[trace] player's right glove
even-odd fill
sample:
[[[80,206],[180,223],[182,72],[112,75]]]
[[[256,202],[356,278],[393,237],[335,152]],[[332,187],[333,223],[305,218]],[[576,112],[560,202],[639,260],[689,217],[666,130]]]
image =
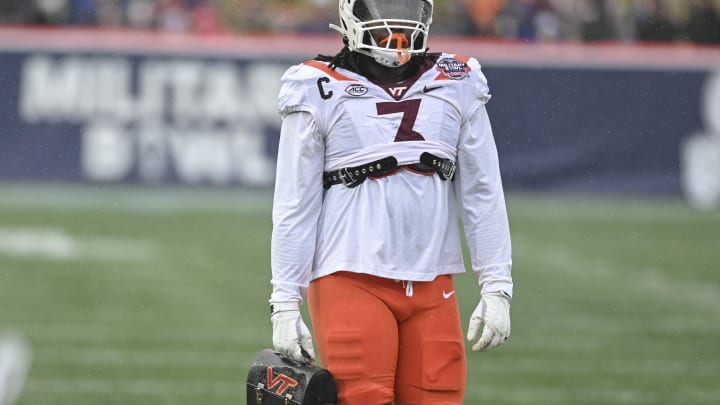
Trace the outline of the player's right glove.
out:
[[[314,361],[315,357],[311,333],[302,318],[299,302],[282,302],[271,304],[271,319],[273,331],[273,343],[275,350],[301,363],[310,363]]]

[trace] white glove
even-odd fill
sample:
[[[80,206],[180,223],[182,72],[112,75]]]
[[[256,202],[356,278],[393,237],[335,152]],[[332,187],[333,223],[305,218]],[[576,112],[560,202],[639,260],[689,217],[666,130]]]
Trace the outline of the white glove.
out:
[[[273,333],[273,344],[276,351],[286,355],[295,360],[301,363],[309,363],[313,362],[315,358],[315,354],[312,341],[312,337],[308,328],[304,322],[301,315],[299,303],[295,302],[282,302],[280,303],[272,303],[272,311],[271,318]]]
[[[468,341],[472,341],[476,339],[481,328],[482,332],[479,339],[472,347],[472,351],[488,351],[500,345],[509,337],[511,329],[510,316],[510,298],[504,294],[499,292],[483,295],[479,303],[471,315],[467,336]]]

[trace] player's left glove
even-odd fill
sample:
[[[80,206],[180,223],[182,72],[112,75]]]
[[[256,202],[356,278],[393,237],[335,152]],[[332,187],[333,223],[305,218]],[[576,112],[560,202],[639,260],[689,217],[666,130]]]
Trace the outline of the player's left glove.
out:
[[[480,301],[471,316],[467,336],[468,341],[474,341],[477,337],[480,330],[483,329],[479,339],[472,347],[472,351],[488,351],[502,344],[510,335],[511,330],[510,315],[510,297],[500,292],[496,293],[483,294]]]
[[[301,315],[299,302],[283,302],[281,303],[273,303],[271,318],[273,333],[273,343],[275,350],[292,358],[301,363],[310,363],[314,361],[315,355],[312,341],[312,337],[308,328],[304,322]]]

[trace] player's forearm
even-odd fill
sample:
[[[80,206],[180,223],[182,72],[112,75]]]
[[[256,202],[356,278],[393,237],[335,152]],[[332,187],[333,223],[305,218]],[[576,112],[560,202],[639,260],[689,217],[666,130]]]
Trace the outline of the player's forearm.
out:
[[[511,272],[511,263],[506,263],[487,266],[475,271],[481,290],[481,294],[485,295],[488,294],[502,293],[509,298],[512,298],[513,292],[513,282]]]
[[[272,216],[273,224],[271,247],[271,262],[273,291],[271,301],[302,301],[311,276],[312,264],[314,256],[318,221],[322,205],[322,176],[324,161],[324,146],[317,134],[312,116],[307,113],[298,112],[287,115],[284,119],[281,129]]]
[[[510,231],[504,197],[501,187],[497,185],[495,190],[491,192],[484,198],[473,203],[466,202],[463,212],[463,221],[473,270],[478,275],[478,279],[484,293],[502,291],[512,296],[512,278],[511,274],[512,252]]]
[[[305,296],[305,292],[310,281],[315,248],[318,213],[320,209],[318,202],[304,201],[310,209],[303,209],[297,208],[291,211],[283,210],[274,213],[274,225],[271,243],[272,295],[270,300],[274,302],[295,301],[302,302]]]
[[[503,193],[498,184],[495,189],[487,198],[471,203],[467,202],[463,210],[463,223],[473,270],[480,276],[481,285],[488,284],[508,284],[511,280],[510,272],[512,260],[512,248],[509,224]]]
[[[271,303],[278,303],[297,302],[298,304],[302,304],[306,296],[308,285],[307,283],[300,284],[287,281],[287,280],[273,278],[271,281],[272,289],[271,295],[269,301]]]
[[[477,275],[483,293],[502,292],[512,296],[511,257],[511,238],[497,151],[487,112],[483,106],[479,106],[474,115],[465,126],[459,151],[459,166],[455,185],[457,195],[461,208],[461,213],[473,269]]]

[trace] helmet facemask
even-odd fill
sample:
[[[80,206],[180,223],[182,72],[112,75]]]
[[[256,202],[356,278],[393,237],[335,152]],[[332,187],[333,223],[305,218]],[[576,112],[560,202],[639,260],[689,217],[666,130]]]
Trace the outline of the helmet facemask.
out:
[[[408,63],[412,57],[426,52],[428,32],[432,18],[433,0],[340,0],[339,9],[341,27],[331,23],[330,27],[340,32],[347,38],[349,50],[371,56],[376,62],[388,67],[397,67]]]

